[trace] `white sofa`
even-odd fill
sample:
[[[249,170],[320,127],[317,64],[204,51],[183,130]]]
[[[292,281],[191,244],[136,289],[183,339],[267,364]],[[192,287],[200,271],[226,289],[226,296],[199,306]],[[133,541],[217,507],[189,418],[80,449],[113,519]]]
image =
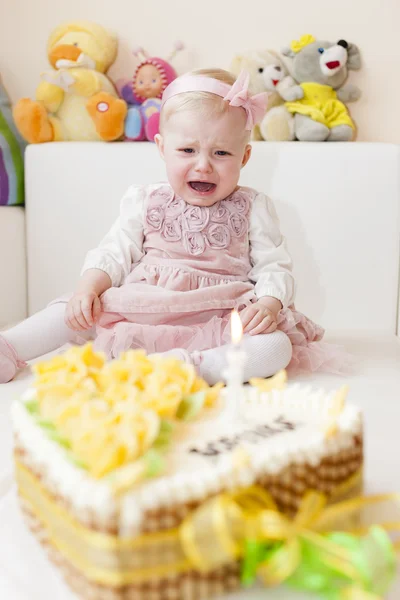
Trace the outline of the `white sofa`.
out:
[[[355,373],[346,379],[350,386],[350,400],[364,407],[366,429],[366,488],[372,492],[400,490],[398,427],[400,416],[400,345],[396,334],[398,307],[400,217],[400,146],[385,144],[271,144],[254,142],[253,158],[242,173],[242,183],[266,192],[274,199],[294,260],[298,286],[297,307],[327,328],[327,339],[344,343],[359,361]],[[28,308],[30,314],[40,309],[54,297],[74,287],[85,252],[99,241],[117,215],[120,197],[128,185],[165,179],[164,168],[153,144],[56,143],[28,147],[26,154],[26,225]],[[6,592],[0,595],[8,600],[43,598],[67,599],[72,597],[50,567],[22,526],[16,506],[11,471],[11,439],[8,413],[10,402],[29,382],[29,370],[25,370],[15,381],[0,388],[0,517],[6,542],[0,545],[0,591],[3,580]],[[318,375],[306,379],[310,384],[333,388],[343,384],[343,379],[334,376]],[[293,597],[285,590],[267,593],[269,600]],[[24,573],[29,587],[20,580],[18,562],[24,555]],[[265,597],[263,592],[243,594],[246,600]],[[400,597],[400,588],[397,584],[390,595],[393,600]],[[11,301],[20,303],[20,287]]]

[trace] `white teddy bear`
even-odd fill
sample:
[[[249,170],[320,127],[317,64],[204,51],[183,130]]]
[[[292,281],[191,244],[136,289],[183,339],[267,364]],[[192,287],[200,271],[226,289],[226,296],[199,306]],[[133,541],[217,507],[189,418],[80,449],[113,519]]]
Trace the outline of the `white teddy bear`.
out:
[[[249,52],[242,55],[238,55],[233,59],[230,69],[237,76],[243,68],[250,73],[250,84],[253,94],[265,91],[269,92],[267,112],[261,123],[255,127],[252,133],[252,139],[256,140],[277,141],[294,141],[294,119],[285,106],[282,95],[286,89],[291,87],[295,84],[279,54],[271,50]]]

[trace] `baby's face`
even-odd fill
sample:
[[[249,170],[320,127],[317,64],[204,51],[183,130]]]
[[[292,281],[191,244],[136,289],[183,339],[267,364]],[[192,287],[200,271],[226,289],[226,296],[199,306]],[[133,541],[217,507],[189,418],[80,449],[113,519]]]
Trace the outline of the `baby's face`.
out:
[[[168,180],[176,194],[192,205],[208,207],[229,196],[237,186],[241,169],[250,158],[251,150],[245,130],[246,116],[245,111],[230,107],[224,114],[206,118],[194,110],[182,110],[174,112],[165,123],[162,135],[158,135],[155,140],[166,165]]]

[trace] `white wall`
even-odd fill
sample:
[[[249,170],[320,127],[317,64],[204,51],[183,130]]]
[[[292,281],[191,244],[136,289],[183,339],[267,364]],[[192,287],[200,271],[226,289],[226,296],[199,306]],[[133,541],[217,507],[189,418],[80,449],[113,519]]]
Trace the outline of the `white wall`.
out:
[[[47,37],[52,28],[63,21],[74,19],[86,19],[93,20],[117,32],[121,40],[119,58],[109,74],[116,78],[131,74],[134,62],[129,49],[140,44],[156,55],[167,56],[176,40],[182,40],[188,48],[175,63],[179,71],[206,66],[228,67],[234,54],[252,49],[267,48],[279,49],[305,32],[334,41],[343,38],[359,45],[363,53],[364,65],[361,73],[351,73],[351,81],[359,85],[364,97],[351,108],[359,129],[359,140],[372,141],[400,142],[399,98],[400,94],[400,48],[398,37],[400,18],[400,0],[337,0],[330,2],[313,0],[197,0],[0,0],[0,71],[13,101],[22,96],[33,96],[41,72],[47,68],[45,50]]]

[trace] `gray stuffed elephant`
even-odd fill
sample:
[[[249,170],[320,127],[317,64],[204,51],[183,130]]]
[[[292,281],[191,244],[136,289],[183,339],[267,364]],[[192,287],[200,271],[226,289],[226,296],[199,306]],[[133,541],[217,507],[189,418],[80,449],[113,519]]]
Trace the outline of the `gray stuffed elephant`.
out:
[[[335,43],[319,40],[308,35],[302,37],[300,41],[292,42],[291,47],[282,49],[282,54],[292,59],[291,74],[297,83],[281,92],[287,108],[294,116],[294,130],[296,139],[303,141],[350,141],[354,138],[355,126],[344,103],[355,101],[361,97],[361,91],[354,85],[345,83],[347,79],[349,70],[355,70],[360,68],[361,62],[359,49],[355,45],[342,40]]]

